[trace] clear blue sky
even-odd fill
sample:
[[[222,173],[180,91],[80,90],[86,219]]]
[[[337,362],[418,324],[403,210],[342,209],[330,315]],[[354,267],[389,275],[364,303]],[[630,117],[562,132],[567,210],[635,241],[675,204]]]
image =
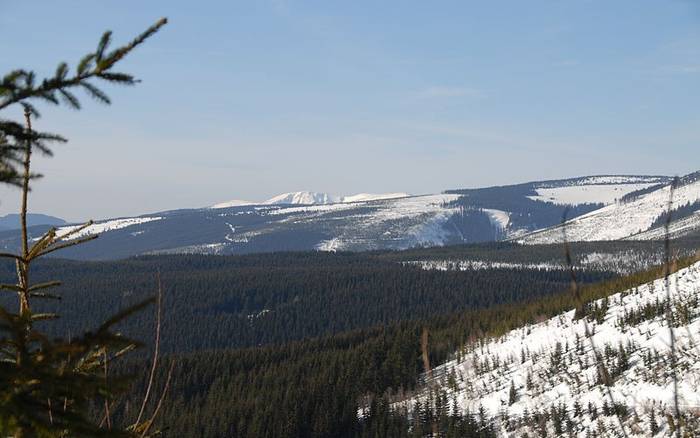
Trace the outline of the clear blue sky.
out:
[[[258,1],[0,1],[0,74],[20,66],[50,73],[62,59],[73,63],[93,48],[103,29],[113,29],[116,43],[126,41],[161,16],[168,16],[170,24],[123,64],[144,81],[136,88],[108,88],[114,102],[109,108],[88,101],[84,112],[45,109],[37,127],[66,135],[71,143],[55,147],[55,158],[37,161],[46,178],[35,186],[31,209],[75,220],[137,214],[173,208],[204,206],[231,198],[261,200],[284,191],[311,190],[341,194],[396,191],[419,193],[549,178],[608,173],[681,174],[700,169],[700,13],[698,2],[677,0],[333,1],[262,0]],[[0,192],[0,214],[15,210],[19,194],[4,188]],[[18,117],[5,111],[1,117]]]

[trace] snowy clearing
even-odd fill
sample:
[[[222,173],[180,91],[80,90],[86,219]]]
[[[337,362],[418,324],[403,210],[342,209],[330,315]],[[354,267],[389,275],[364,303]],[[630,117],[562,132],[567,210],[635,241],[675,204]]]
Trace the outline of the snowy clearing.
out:
[[[551,188],[536,188],[537,196],[527,196],[533,200],[552,203],[562,205],[576,205],[588,203],[600,203],[608,205],[614,203],[623,196],[629,193],[655,185],[655,183],[644,183],[640,184],[597,184]]]
[[[57,235],[59,239],[65,237],[70,240],[120,229],[135,225],[160,220],[164,217],[138,217],[136,218],[125,218],[112,220],[93,224],[75,233],[71,234],[73,231],[81,227],[81,225],[67,226],[61,227],[57,229]]]

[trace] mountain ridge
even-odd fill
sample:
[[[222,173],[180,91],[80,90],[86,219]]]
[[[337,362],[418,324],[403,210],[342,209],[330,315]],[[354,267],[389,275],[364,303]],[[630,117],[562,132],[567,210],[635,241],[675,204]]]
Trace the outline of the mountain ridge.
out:
[[[649,187],[653,190],[642,190],[630,193],[620,202],[616,202],[599,209],[569,220],[565,223],[547,229],[539,230],[517,238],[517,242],[525,244],[560,243],[565,239],[572,241],[614,240],[619,239],[655,239],[662,238],[664,224],[657,220],[667,214],[671,202],[671,219],[673,219],[673,212],[685,207],[689,209],[682,224],[678,222],[670,224],[670,231],[674,238],[700,230],[700,171],[678,178],[678,186],[671,191],[671,183]]]
[[[344,251],[390,250],[494,241],[516,238],[559,225],[563,213],[576,217],[591,213],[614,203],[620,198],[658,184],[665,177],[623,176],[596,176],[474,189],[450,190],[437,194],[407,196],[403,193],[353,195],[340,198],[318,192],[292,192],[272,198],[269,203],[254,204],[238,201],[230,205],[220,204],[218,208],[184,209],[99,221],[90,229],[102,232],[100,239],[62,252],[63,257],[85,259],[119,258],[145,254],[238,254],[262,252],[314,250]],[[0,245],[9,251],[18,246],[17,233],[0,232]],[[48,227],[39,227],[31,230],[33,238],[39,237]]]

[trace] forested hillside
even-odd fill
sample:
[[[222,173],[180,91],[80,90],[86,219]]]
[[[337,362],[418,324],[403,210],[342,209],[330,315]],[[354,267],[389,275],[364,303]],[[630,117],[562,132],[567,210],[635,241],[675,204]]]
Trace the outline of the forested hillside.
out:
[[[235,350],[223,350],[176,355],[175,400],[166,409],[162,420],[180,434],[211,436],[312,436],[323,437],[378,436],[422,436],[437,424],[446,436],[490,436],[493,431],[488,417],[465,415],[445,404],[441,410],[426,410],[420,417],[407,417],[403,411],[388,410],[389,402],[404,399],[419,383],[424,368],[420,340],[423,333],[428,333],[429,362],[436,365],[447,361],[460,346],[487,336],[496,336],[518,327],[554,316],[576,306],[576,300],[568,290],[549,297],[429,318],[276,346]],[[581,294],[585,300],[599,298],[640,285],[661,275],[660,268],[584,288]]]
[[[320,436],[408,436],[437,422],[454,436],[491,434],[488,420],[452,411],[430,412],[418,422],[388,408],[391,401],[403,398],[420,384],[424,366],[421,338],[427,333],[427,358],[433,366],[448,361],[459,347],[483,336],[501,333],[573,307],[567,270],[525,267],[527,263],[549,262],[562,254],[561,246],[542,246],[528,256],[518,244],[498,244],[362,254],[310,252],[239,256],[163,256],[141,257],[114,262],[43,261],[37,270],[37,282],[60,273],[63,279],[61,308],[65,317],[53,323],[51,328],[64,337],[90,327],[117,309],[154,293],[158,271],[165,286],[162,344],[167,360],[175,360],[172,392],[162,414],[162,424],[170,429],[169,436]],[[584,283],[603,282],[584,291],[587,298],[599,297],[654,278],[659,271],[622,276],[615,269],[603,270],[583,266],[576,271]],[[589,243],[572,246],[577,262],[593,254],[652,253],[659,249],[637,243]],[[447,271],[423,269],[407,261],[448,259],[510,262],[509,267]],[[148,341],[153,334],[153,315],[144,311],[123,327],[124,333]],[[136,357],[126,367],[135,371],[144,365]],[[673,244],[687,252],[694,242],[680,241]],[[2,265],[2,276],[12,275],[13,265]],[[50,311],[51,304],[40,309]]]

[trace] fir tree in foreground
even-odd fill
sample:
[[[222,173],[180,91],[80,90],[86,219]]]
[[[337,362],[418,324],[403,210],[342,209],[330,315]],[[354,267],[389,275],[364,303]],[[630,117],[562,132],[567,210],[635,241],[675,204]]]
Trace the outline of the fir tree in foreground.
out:
[[[16,295],[18,305],[11,310],[0,306],[0,435],[17,437],[94,436],[148,436],[154,433],[153,421],[159,410],[162,398],[149,416],[144,411],[148,395],[136,419],[125,426],[112,424],[112,414],[117,397],[125,395],[131,380],[124,376],[111,376],[108,372],[111,363],[139,346],[138,342],[120,335],[114,326],[155,301],[150,298],[122,311],[105,321],[93,331],[64,339],[53,339],[42,330],[45,324],[59,317],[54,313],[40,313],[35,310],[35,302],[42,300],[59,300],[60,296],[51,293],[50,289],[61,284],[58,280],[34,284],[30,281],[33,263],[47,254],[94,239],[96,235],[84,235],[91,222],[62,233],[53,228],[37,239],[30,239],[27,227],[28,196],[31,181],[39,176],[31,171],[32,154],[36,151],[50,156],[49,143],[67,141],[59,135],[35,131],[31,123],[40,115],[35,105],[37,101],[79,109],[81,105],[74,91],[82,90],[101,103],[110,104],[110,99],[94,82],[133,85],[138,82],[132,75],[114,71],[114,67],[134,49],[154,34],[168,22],[162,18],[129,43],[110,51],[111,32],[104,33],[95,51],[83,57],[72,73],[66,63],[59,64],[53,77],[38,81],[34,72],[20,69],[8,73],[0,81],[0,114],[22,108],[24,116],[22,123],[0,117],[0,182],[20,187],[21,196],[20,218],[21,228],[21,247],[18,254],[1,253],[0,257],[12,259],[16,265],[17,283],[0,285],[0,290]]]

